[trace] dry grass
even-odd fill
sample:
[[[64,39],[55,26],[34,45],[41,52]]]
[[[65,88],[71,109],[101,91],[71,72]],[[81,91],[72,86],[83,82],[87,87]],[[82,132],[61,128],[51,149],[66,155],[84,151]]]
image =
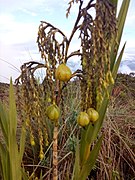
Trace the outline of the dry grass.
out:
[[[133,77],[121,75],[116,82],[116,86],[113,91],[113,95],[110,102],[106,116],[106,119],[103,126],[102,131],[104,138],[97,162],[88,179],[100,180],[98,179],[105,180],[130,180],[135,178],[135,135],[135,98],[134,94],[135,78]],[[80,133],[80,129],[76,123],[76,117],[79,111],[80,97],[79,81],[76,81],[69,84],[68,88],[63,92],[64,103],[61,107],[65,113],[61,115],[59,127],[59,149],[58,153],[59,157],[58,161],[59,179],[64,180],[70,180],[72,174],[75,154],[76,138]],[[29,173],[29,177],[34,171],[35,176],[40,176],[41,170],[42,170],[43,179],[48,179],[48,180],[52,178],[52,141],[49,145],[45,150],[45,157],[41,162],[39,159],[39,148],[37,131],[35,122],[33,121],[34,132],[36,139],[36,146],[31,147],[29,141],[29,135],[27,138],[25,152],[23,160],[23,164],[25,168]]]

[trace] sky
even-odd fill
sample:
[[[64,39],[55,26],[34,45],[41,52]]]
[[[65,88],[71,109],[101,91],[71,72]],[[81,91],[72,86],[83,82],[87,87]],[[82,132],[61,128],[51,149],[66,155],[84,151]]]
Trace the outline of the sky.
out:
[[[38,28],[41,20],[46,21],[52,24],[60,29],[69,37],[77,15],[78,5],[72,6],[71,12],[68,18],[66,18],[66,9],[68,8],[68,4],[69,0],[22,0],[24,1],[18,0],[0,0],[0,82],[9,82],[11,75],[14,81],[20,74],[20,66],[24,63],[33,60],[37,61],[41,61],[40,55],[36,41],[37,37]],[[126,47],[121,65],[119,71],[126,73],[135,72],[135,12],[135,1],[131,0],[127,18],[126,21],[121,43],[122,44],[127,41]],[[78,35],[76,35],[71,45],[71,49],[78,50]],[[72,59],[72,68],[78,68],[80,63],[78,59]],[[119,0],[119,8],[122,1],[123,0]],[[85,4],[89,0],[84,0]]]

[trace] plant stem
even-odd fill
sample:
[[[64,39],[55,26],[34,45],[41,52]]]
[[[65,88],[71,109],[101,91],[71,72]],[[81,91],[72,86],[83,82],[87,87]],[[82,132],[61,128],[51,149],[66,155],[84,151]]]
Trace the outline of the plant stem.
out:
[[[80,3],[78,15],[75,23],[71,34],[69,38],[68,43],[66,48],[65,57],[65,61],[67,61],[67,56],[70,43],[76,31],[79,27],[80,26],[77,26],[80,20],[81,16],[81,9],[83,2],[84,1],[80,1]]]
[[[58,127],[59,126],[55,125],[53,135],[53,180],[58,180],[58,157],[57,159],[58,154],[57,147],[58,143],[57,139],[58,137]]]

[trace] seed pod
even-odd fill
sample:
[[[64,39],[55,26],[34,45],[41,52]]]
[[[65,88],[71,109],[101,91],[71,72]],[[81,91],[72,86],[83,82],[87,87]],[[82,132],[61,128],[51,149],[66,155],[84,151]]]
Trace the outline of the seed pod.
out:
[[[111,71],[108,71],[106,75],[106,81],[111,84],[114,84],[114,79],[112,75]]]
[[[60,64],[57,68],[55,74],[55,78],[61,81],[64,81],[65,82],[70,80],[72,73],[69,67],[67,66],[65,65],[67,64],[62,63],[64,64]]]
[[[83,127],[89,124],[89,117],[87,113],[85,112],[80,112],[80,113],[77,118],[77,123],[81,126]]]
[[[41,151],[39,155],[41,161],[42,159],[43,161],[44,155],[44,153]]]
[[[33,140],[30,141],[31,145],[31,146],[35,146],[35,141]]]
[[[47,108],[46,113],[49,119],[53,121],[57,121],[58,120],[60,115],[60,111],[57,105],[53,104],[51,105]]]
[[[108,83],[104,80],[102,84],[103,88],[106,89],[107,89],[108,85]]]
[[[99,116],[98,112],[93,108],[89,108],[87,111],[88,117],[89,115],[89,120],[92,122],[94,122],[98,120]]]
[[[101,104],[103,100],[103,97],[101,93],[97,93],[96,100],[97,103]]]

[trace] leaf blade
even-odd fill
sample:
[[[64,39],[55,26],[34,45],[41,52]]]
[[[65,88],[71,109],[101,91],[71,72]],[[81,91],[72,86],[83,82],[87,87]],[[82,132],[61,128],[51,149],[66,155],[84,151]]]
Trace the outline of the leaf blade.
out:
[[[86,162],[83,166],[81,170],[79,180],[86,180],[87,177],[91,171],[95,163],[100,149],[103,137],[104,136],[101,136],[95,145],[93,150],[92,150],[88,159]]]

